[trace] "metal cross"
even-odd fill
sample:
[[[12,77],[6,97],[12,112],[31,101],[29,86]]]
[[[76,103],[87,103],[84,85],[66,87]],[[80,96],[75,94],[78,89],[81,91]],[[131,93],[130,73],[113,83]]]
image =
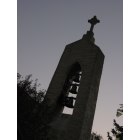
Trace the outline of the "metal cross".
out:
[[[95,15],[94,17],[87,21],[91,24],[90,30],[92,33],[94,26],[98,23],[100,23],[100,19],[99,21]]]

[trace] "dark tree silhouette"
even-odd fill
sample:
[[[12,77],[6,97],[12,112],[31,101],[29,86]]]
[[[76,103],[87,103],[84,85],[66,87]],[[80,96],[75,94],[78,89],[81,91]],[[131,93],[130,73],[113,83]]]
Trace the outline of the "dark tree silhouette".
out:
[[[31,74],[26,76],[24,80],[23,78],[18,72],[17,77],[17,83],[18,93],[22,93],[21,92],[25,94],[28,94],[31,98],[40,103],[41,102],[42,102],[46,93],[46,90],[42,89],[43,90],[37,90],[37,88],[41,85],[39,84],[38,83],[38,79],[34,80],[36,81],[31,80],[32,75]]]
[[[108,140],[113,140],[112,137],[111,137],[109,132],[107,132],[107,134]]]
[[[37,138],[39,129],[41,124],[42,124],[41,119],[41,113],[40,113],[42,106],[41,102],[42,102],[46,93],[46,91],[44,90],[38,90],[36,89],[40,86],[39,85],[37,82],[37,78],[35,81],[31,80],[32,75],[29,75],[25,77],[25,80],[18,72],[17,77],[17,136],[18,140],[35,140],[33,139]]]
[[[123,126],[120,126],[117,122],[116,124],[116,120],[114,120],[114,123],[115,129],[112,129],[111,131],[115,137],[119,139],[119,140],[123,140]]]
[[[122,115],[123,115],[123,104],[120,104],[120,108],[117,109],[117,111],[116,116],[119,117]]]
[[[113,121],[114,128],[111,130],[111,133],[114,135],[112,136],[119,140],[123,140],[123,126],[121,126],[117,123],[115,119]],[[118,109],[117,110],[116,116],[118,117],[122,115],[123,115],[123,104],[120,104],[120,108]],[[113,140],[113,138],[111,137],[109,132],[107,132],[107,134],[108,140]]]
[[[92,131],[91,138],[90,140],[102,140],[103,139],[101,135],[93,132]]]

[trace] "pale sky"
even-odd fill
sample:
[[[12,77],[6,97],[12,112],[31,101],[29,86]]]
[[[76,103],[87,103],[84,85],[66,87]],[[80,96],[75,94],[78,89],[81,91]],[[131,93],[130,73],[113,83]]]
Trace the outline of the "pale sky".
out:
[[[115,118],[117,108],[119,107],[119,104],[123,102],[123,0],[70,0],[72,1],[64,0],[60,0],[56,1],[52,0],[18,0],[18,66],[18,72],[24,76],[29,74],[33,74],[33,78],[38,78],[42,88],[47,89],[56,68],[58,64],[60,58],[66,45],[76,41],[82,38],[82,37],[90,27],[88,20],[89,19],[96,15],[101,22],[95,26],[94,34],[95,42],[100,48],[103,52],[105,56],[105,60],[101,80],[96,109],[93,125],[93,131],[100,134],[107,140],[107,131],[110,131],[113,126],[113,121],[114,117],[119,123],[122,123],[122,117],[118,119]]]

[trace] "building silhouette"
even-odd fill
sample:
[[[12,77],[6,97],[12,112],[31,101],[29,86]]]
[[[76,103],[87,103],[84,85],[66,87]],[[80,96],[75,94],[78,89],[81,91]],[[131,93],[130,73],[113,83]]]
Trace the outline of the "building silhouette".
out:
[[[47,132],[46,140],[90,140],[92,126],[95,112],[98,93],[101,75],[103,67],[104,55],[100,49],[95,43],[94,35],[93,31],[94,25],[100,22],[95,15],[93,18],[87,21],[91,24],[90,30],[79,40],[70,44],[66,45],[65,49],[60,60],[53,77],[50,84],[45,98],[43,102],[44,109],[43,110],[43,118],[45,121]],[[66,111],[69,109],[68,113]]]

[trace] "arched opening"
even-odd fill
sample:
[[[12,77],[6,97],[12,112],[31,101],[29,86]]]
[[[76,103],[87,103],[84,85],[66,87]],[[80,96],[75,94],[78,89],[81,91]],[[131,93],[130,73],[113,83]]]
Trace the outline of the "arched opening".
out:
[[[62,96],[62,103],[64,107],[62,113],[64,114],[68,114],[72,115],[73,113],[74,108],[77,96],[79,90],[80,84],[82,73],[81,67],[79,63],[74,63],[76,64],[73,64],[66,79],[63,89]]]

